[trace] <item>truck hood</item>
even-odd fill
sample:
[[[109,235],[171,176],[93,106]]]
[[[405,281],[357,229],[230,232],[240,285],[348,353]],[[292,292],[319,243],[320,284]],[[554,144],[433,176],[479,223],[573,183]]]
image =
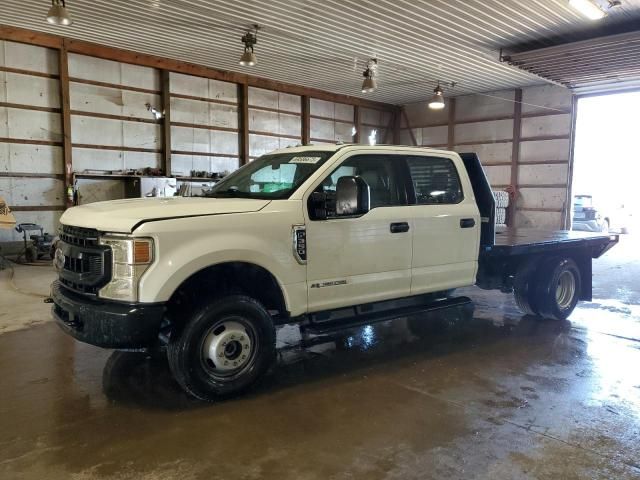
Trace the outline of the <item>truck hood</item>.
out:
[[[61,224],[81,227],[92,228],[105,232],[131,233],[140,223],[165,219],[199,216],[253,212],[260,210],[266,206],[271,201],[267,200],[232,198],[201,198],[169,197],[167,198],[144,198],[99,202],[71,208],[65,212],[61,218]]]

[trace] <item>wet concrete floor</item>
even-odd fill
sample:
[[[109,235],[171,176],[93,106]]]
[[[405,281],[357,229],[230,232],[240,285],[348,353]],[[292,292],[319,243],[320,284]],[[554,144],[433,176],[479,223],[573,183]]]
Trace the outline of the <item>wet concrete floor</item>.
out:
[[[454,316],[435,318],[421,332],[408,328],[407,319],[352,330],[309,346],[301,346],[297,327],[285,327],[278,332],[280,351],[278,365],[249,395],[217,404],[206,404],[186,398],[171,378],[165,360],[140,354],[113,352],[74,342],[49,322],[0,335],[0,479],[261,479],[353,479],[438,478],[457,479],[617,479],[640,478],[640,261],[636,240],[629,237],[594,267],[594,303],[581,305],[567,322],[540,321],[519,315],[510,296],[468,288],[463,291],[478,303],[473,318]],[[38,299],[13,292],[8,303],[6,281],[1,281],[0,314],[19,317],[25,304],[31,316]],[[20,269],[15,284],[44,289],[50,273],[40,270],[29,275]],[[47,305],[40,305],[42,316],[47,316]]]

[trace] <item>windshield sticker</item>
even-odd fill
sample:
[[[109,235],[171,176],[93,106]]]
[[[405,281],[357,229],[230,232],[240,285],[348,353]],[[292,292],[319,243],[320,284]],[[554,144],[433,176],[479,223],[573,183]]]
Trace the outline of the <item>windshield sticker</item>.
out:
[[[294,164],[315,164],[323,158],[321,157],[320,157],[298,156],[291,159],[290,159],[289,163]]]

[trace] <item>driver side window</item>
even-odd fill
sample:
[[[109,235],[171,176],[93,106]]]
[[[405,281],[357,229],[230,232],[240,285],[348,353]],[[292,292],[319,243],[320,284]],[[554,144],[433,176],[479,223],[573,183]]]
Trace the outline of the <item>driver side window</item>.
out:
[[[405,205],[404,195],[401,195],[402,186],[397,173],[397,161],[403,161],[401,157],[382,155],[357,155],[345,161],[324,180],[317,191],[329,194],[335,194],[338,179],[344,176],[359,176],[368,184],[370,191],[370,208],[400,205]]]

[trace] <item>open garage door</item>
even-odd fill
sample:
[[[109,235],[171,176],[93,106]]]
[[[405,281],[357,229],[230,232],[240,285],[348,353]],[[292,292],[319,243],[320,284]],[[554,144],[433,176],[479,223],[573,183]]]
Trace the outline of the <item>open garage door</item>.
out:
[[[502,57],[502,60],[522,69],[569,88],[578,94],[588,94],[635,89],[640,88],[640,31],[602,37],[517,53]]]

